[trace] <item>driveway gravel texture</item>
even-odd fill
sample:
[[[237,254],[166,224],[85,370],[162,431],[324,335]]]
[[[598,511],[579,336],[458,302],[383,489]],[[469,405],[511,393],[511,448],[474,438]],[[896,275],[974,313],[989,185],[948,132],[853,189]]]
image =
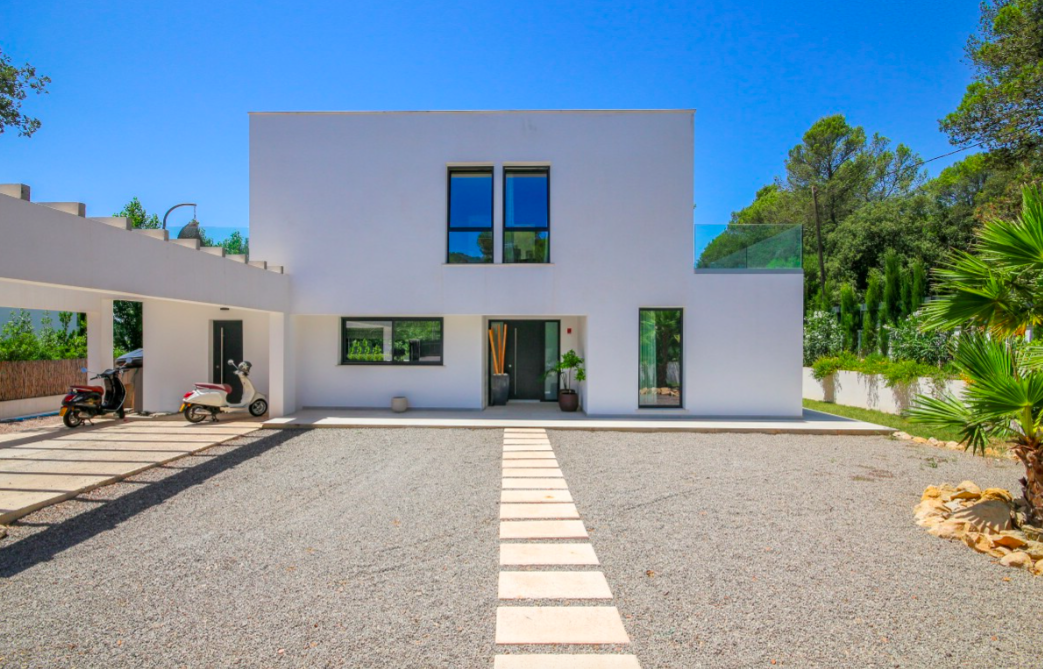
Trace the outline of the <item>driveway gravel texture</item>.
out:
[[[497,541],[501,433],[494,430],[339,430],[261,431],[27,516],[0,545],[0,667],[474,667],[490,665],[496,603]]]
[[[323,429],[310,431],[260,431],[27,516],[0,545],[0,667],[491,667],[493,654],[502,430]],[[552,431],[551,441],[633,642],[625,651],[637,654],[643,668],[787,666],[800,667],[1042,667],[1043,579],[1000,566],[962,545],[933,538],[912,522],[912,508],[928,484],[970,478],[980,485],[1017,489],[1018,465],[877,437]],[[560,647],[556,651],[592,652],[598,648]]]
[[[642,668],[745,667],[1021,667],[1037,669],[1042,666],[1043,578],[1007,568],[961,544],[937,539],[913,523],[912,510],[927,485],[971,479],[983,487],[1004,487],[1018,493],[1021,468],[1018,464],[877,437],[722,434],[585,433],[555,430],[550,438],[602,565]]]

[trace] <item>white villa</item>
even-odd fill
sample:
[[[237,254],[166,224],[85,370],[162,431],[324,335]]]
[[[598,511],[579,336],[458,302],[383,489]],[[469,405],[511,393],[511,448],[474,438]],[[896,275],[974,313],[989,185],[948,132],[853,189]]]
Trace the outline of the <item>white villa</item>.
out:
[[[162,231],[129,231],[123,219],[87,219],[80,203],[35,204],[21,185],[0,187],[0,307],[87,311],[91,369],[112,364],[112,299],[140,299],[144,305],[144,409],[172,411],[195,381],[226,381],[224,359],[241,356],[254,363],[253,382],[269,395],[272,417],[311,407],[387,408],[394,396],[405,396],[413,408],[482,410],[490,404],[490,327],[507,325],[506,355],[510,404],[556,400],[559,379],[545,371],[570,349],[585,359],[587,381],[578,384],[582,411],[590,415],[801,417],[802,282],[799,228],[783,226],[693,226],[693,111],[560,111],[253,113],[250,117],[250,259],[222,257],[220,250],[197,249],[195,240],[170,241]]]

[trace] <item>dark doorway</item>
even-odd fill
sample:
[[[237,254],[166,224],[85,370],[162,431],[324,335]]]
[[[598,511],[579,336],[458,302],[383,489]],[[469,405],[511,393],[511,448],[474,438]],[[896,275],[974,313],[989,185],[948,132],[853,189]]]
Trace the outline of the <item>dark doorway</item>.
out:
[[[242,397],[242,384],[234,369],[227,363],[231,359],[238,365],[243,359],[243,330],[242,321],[213,321],[212,348],[212,382],[228,384],[232,387],[232,392],[228,396],[229,403],[238,403]]]
[[[491,321],[491,325],[505,323],[507,327],[507,335],[505,361],[505,369],[510,377],[508,399],[513,400],[546,400],[551,401],[557,399],[557,379],[555,375],[545,376],[545,371],[557,361],[560,353],[560,335],[559,321],[531,320]]]

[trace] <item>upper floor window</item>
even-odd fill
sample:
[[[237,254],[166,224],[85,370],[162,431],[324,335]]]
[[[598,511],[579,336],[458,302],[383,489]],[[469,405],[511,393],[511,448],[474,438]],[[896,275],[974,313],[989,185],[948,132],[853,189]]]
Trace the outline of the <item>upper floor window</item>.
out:
[[[447,263],[493,263],[493,171],[491,167],[477,168],[449,168],[448,180]]]
[[[504,167],[504,230],[503,263],[550,263],[549,212],[549,167]]]

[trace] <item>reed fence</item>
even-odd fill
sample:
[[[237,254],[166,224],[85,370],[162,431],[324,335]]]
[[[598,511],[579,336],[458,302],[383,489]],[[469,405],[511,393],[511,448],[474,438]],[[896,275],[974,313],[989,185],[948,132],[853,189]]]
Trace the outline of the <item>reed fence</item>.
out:
[[[67,360],[46,360],[10,362],[0,361],[0,401],[18,400],[64,394],[71,384],[86,384],[87,376],[79,370],[86,366],[86,359],[69,359]]]

